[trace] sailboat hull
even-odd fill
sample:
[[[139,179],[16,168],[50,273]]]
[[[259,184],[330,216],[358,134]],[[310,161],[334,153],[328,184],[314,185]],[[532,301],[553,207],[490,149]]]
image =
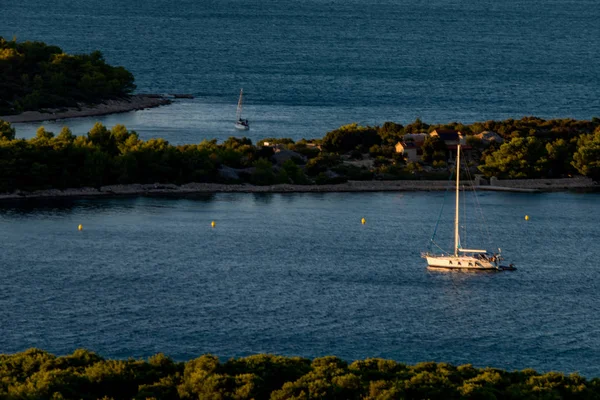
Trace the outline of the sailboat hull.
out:
[[[235,126],[236,129],[241,130],[249,130],[249,126],[247,125],[242,124],[240,123],[236,123]]]
[[[484,250],[463,248],[460,243],[459,225],[460,173],[460,162],[461,146],[457,144],[456,169],[456,195],[455,208],[454,231],[454,254],[438,255],[423,252],[422,257],[427,259],[428,268],[438,269],[453,270],[482,271],[492,271],[515,270],[516,268],[511,264],[508,266],[502,266],[498,264],[503,258],[498,254],[492,254]],[[431,240],[433,244],[433,236]]]
[[[489,261],[467,256],[425,256],[429,268],[449,269],[458,270],[490,271],[500,270],[499,266]]]

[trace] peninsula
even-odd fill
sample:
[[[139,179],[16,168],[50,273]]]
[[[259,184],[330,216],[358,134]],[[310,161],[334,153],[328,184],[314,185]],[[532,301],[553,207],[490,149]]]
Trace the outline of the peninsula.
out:
[[[231,137],[222,143],[213,140],[175,146],[162,139],[141,140],[137,133],[121,125],[106,127],[98,123],[84,136],[74,136],[66,126],[57,134],[40,127],[32,140],[17,139],[11,123],[107,114],[168,104],[173,96],[149,95],[131,95],[135,88],[133,75],[125,69],[108,65],[99,51],[81,55],[67,55],[58,47],[36,42],[8,41],[0,37],[0,77],[0,120],[0,192],[4,198],[139,194],[182,194],[210,191],[276,192],[313,191],[439,190],[453,171],[457,146],[461,145],[470,168],[469,173],[480,188],[490,190],[534,191],[549,190],[595,190],[600,179],[600,118],[584,121],[565,119],[546,120],[534,117],[471,123],[429,124],[419,119],[405,126],[394,122],[386,122],[379,126],[345,125],[326,133],[323,138],[296,141],[286,138],[266,138],[254,143],[246,137]],[[523,187],[522,181],[538,180]]]
[[[128,108],[135,109],[164,104],[164,99],[129,97],[135,88],[133,75],[123,67],[115,67],[107,64],[101,52],[95,51],[89,54],[70,55],[66,53],[59,47],[46,44],[42,42],[19,42],[0,38],[0,115],[6,116],[2,119],[14,122],[35,121],[62,117],[61,112],[69,116],[96,115],[100,113],[124,111]],[[41,116],[37,113],[48,115]],[[9,117],[14,115],[21,117]]]
[[[40,127],[33,139],[15,139],[15,131],[8,122],[0,121],[0,199],[141,195],[166,195],[183,196],[196,193],[219,192],[317,192],[444,190],[453,171],[453,152],[457,143],[467,142],[471,176],[478,189],[527,192],[568,190],[587,191],[597,190],[600,137],[599,121],[572,121],[570,125],[558,120],[546,121],[528,119],[518,121],[486,122],[490,126],[501,132],[524,126],[528,133],[534,122],[540,131],[560,136],[554,128],[559,123],[567,127],[564,136],[557,139],[532,136],[505,138],[489,130],[477,134],[472,131],[477,125],[457,127],[429,126],[420,121],[406,126],[388,123],[380,127],[362,127],[352,124],[327,133],[324,138],[294,142],[290,139],[263,139],[255,145],[250,139],[231,137],[222,143],[212,140],[194,144],[174,146],[162,139],[141,140],[137,134],[121,125],[108,128],[98,122],[85,136],[74,136],[66,126],[57,135]],[[427,133],[411,133],[415,129],[423,130]],[[420,143],[414,139],[424,137]]]
[[[110,99],[97,103],[92,104],[82,103],[74,107],[48,108],[36,111],[25,111],[15,115],[10,115],[0,116],[0,119],[11,123],[34,122],[38,122],[63,119],[72,118],[89,117],[140,110],[171,104],[170,96],[136,94],[131,96],[115,99]]]

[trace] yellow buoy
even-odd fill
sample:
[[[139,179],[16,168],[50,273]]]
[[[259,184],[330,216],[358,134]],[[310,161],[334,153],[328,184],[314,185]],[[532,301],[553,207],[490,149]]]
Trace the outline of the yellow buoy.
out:
[[[528,221],[529,220],[529,216],[527,215],[525,215],[525,220]]]
[[[81,231],[83,228],[82,224],[79,224],[78,226],[78,230]]]
[[[213,229],[216,225],[215,221],[212,221],[211,223],[211,227],[213,227]]]
[[[366,219],[364,218],[362,218],[361,221],[362,224],[365,224],[366,223]]]

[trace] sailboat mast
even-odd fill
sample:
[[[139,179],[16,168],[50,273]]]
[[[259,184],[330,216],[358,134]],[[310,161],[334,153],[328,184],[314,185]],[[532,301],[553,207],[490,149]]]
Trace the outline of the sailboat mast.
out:
[[[236,116],[236,120],[240,120],[241,119],[242,109],[243,93],[243,89],[241,89],[240,92],[240,96],[238,102]]]
[[[460,143],[457,147],[456,168],[456,194],[455,217],[455,236],[454,251],[454,255],[456,256],[458,255],[459,237],[459,194],[460,188],[459,190],[460,164]]]

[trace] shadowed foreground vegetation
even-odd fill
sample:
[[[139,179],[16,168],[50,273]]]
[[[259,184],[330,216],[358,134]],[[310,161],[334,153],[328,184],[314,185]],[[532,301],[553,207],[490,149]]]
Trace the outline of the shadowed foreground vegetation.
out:
[[[425,362],[412,366],[381,359],[360,360],[349,363],[331,356],[311,360],[297,357],[286,357],[262,354],[222,362],[215,356],[205,355],[187,362],[175,362],[161,353],[144,360],[108,360],[86,350],[76,350],[73,354],[59,357],[37,349],[31,349],[22,353],[0,356],[0,399],[155,399],[337,399],[341,400],[364,399],[600,399],[600,378],[588,380],[576,374],[566,376],[556,372],[541,374],[529,369],[511,372],[490,368],[475,368],[470,365],[455,366],[445,363]]]

